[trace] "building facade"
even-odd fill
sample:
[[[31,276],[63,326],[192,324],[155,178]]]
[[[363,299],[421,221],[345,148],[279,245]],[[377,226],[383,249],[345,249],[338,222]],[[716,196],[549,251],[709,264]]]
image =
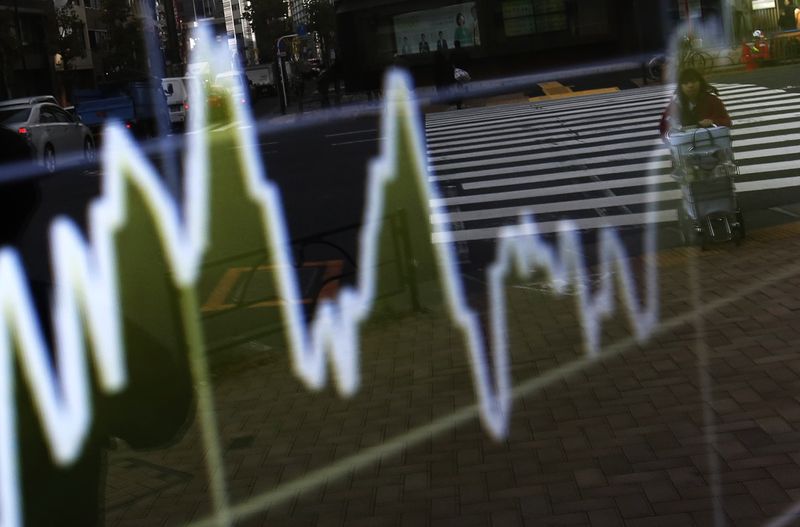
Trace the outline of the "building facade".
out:
[[[39,94],[49,94],[56,93],[55,69],[55,11],[53,0],[0,0],[0,21],[4,35],[0,40],[0,99]]]
[[[681,21],[681,0],[338,0],[336,4],[339,43],[344,74],[348,89],[377,89],[384,69],[399,59],[413,72],[417,84],[432,84],[434,55],[438,47],[454,48],[456,39],[469,56],[472,77],[489,78],[577,64],[583,64],[663,50],[672,30]],[[710,17],[719,12],[721,0],[690,0],[696,16]]]

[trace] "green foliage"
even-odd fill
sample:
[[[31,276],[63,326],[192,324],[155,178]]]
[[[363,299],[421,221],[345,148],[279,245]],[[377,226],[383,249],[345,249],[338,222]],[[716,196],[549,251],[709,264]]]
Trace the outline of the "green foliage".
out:
[[[86,42],[84,38],[84,24],[78,15],[73,5],[69,2],[56,10],[57,37],[56,44],[57,52],[60,54],[64,70],[71,69],[72,61],[77,58],[86,56]]]
[[[131,80],[147,76],[143,32],[140,20],[134,17],[129,0],[102,0],[102,21],[107,31],[107,50],[102,54],[103,64],[107,80]]]
[[[328,0],[310,0],[307,6],[307,10],[309,17],[309,31],[317,31],[325,40],[331,37],[335,34],[336,26],[336,15],[334,5]]]
[[[249,21],[255,33],[260,56],[267,61],[275,60],[275,43],[279,37],[293,32],[291,20],[288,16],[287,6],[284,0],[250,0],[242,16]]]

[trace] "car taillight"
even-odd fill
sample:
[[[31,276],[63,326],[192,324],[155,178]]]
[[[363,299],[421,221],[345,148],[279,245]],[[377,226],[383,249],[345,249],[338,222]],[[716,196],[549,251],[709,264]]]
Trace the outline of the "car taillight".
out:
[[[26,135],[28,132],[27,128],[23,127],[21,127],[18,129],[18,133],[22,135]]]
[[[185,110],[188,110],[189,108],[189,107],[188,103],[184,103],[184,105],[183,105]]]
[[[127,123],[126,121],[125,126],[127,129],[131,129],[132,127],[132,123],[128,122]]]

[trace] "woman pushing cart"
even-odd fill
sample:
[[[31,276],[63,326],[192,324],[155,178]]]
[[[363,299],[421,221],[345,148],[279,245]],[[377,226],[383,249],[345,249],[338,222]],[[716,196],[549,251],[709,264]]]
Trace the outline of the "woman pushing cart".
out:
[[[731,119],[715,88],[710,85],[697,70],[687,69],[680,73],[675,95],[661,118],[660,129],[663,138],[670,148],[673,159],[673,177],[678,183],[682,192],[682,201],[677,210],[680,230],[685,243],[692,244],[699,242],[705,248],[709,242],[734,240],[738,245],[744,237],[745,230],[743,218],[736,199],[734,180],[737,170],[734,160],[730,135]]]

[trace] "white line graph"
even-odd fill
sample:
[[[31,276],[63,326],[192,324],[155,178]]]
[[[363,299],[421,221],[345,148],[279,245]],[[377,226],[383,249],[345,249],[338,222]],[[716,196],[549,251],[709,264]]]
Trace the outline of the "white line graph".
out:
[[[10,248],[0,251],[0,421],[7,432],[0,436],[0,526],[22,525],[14,414],[12,361],[15,350],[53,457],[59,463],[66,466],[78,456],[92,421],[88,362],[94,362],[104,391],[114,392],[126,384],[113,238],[126,219],[125,194],[128,185],[141,193],[156,223],[176,289],[189,290],[196,284],[211,222],[207,206],[210,174],[203,104],[192,103],[187,161],[185,215],[126,132],[115,126],[107,129],[103,157],[104,194],[91,208],[89,242],[66,220],[57,221],[51,228],[55,294],[53,307],[55,372],[50,365],[49,354],[25,281],[19,257]],[[428,212],[430,199],[438,199],[438,191],[429,181],[421,126],[408,77],[393,71],[386,78],[386,103],[383,109],[381,155],[370,165],[356,287],[344,288],[335,299],[322,301],[310,326],[305,323],[298,280],[291,267],[288,231],[277,186],[266,178],[259,158],[250,114],[240,105],[234,104],[236,125],[227,130],[239,142],[249,200],[257,202],[275,270],[275,284],[283,301],[281,309],[294,373],[311,389],[322,389],[327,383],[329,359],[337,390],[346,397],[359,389],[360,326],[374,307],[377,280],[375,263],[387,184],[400,177],[409,177],[423,197]],[[477,314],[467,306],[451,241],[445,233],[443,243],[431,243],[448,313],[467,345],[479,413],[486,430],[497,439],[506,435],[512,399],[504,293],[505,281],[513,269],[522,274],[538,269],[547,271],[560,293],[569,285],[577,289],[578,308],[588,357],[598,354],[602,320],[615,311],[613,267],[617,268],[623,306],[638,339],[645,339],[656,325],[658,298],[655,258],[647,258],[644,299],[638,296],[623,244],[612,229],[601,229],[599,249],[602,280],[597,292],[590,290],[579,236],[573,225],[564,222],[553,250],[539,238],[534,220],[525,217],[520,225],[502,229],[497,260],[489,272],[490,338],[485,340]],[[230,519],[222,479],[214,481],[216,516],[226,524]],[[224,71],[228,48],[198,47],[218,73]],[[655,230],[648,227],[646,254],[654,255]],[[398,173],[400,156],[410,162],[411,174]],[[198,83],[192,89],[192,101],[204,100]],[[401,136],[410,146],[410,152],[398,149]],[[208,455],[209,463],[222,463],[217,452]],[[85,350],[90,339],[94,356]],[[209,469],[221,479],[224,471]]]

